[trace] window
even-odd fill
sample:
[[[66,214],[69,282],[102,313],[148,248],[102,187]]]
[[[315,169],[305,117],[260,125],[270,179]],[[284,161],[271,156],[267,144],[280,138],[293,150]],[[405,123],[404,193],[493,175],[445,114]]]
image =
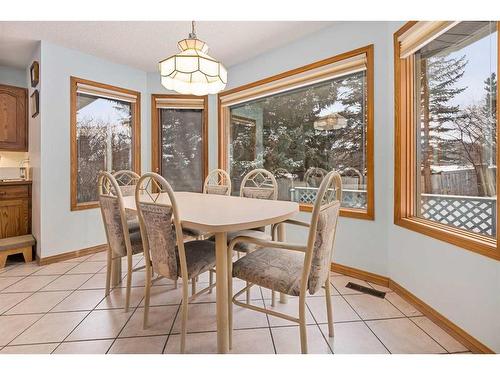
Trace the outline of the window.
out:
[[[97,180],[100,170],[115,171],[126,169],[140,173],[140,93],[82,79],[71,77],[71,210],[78,210],[97,207]]]
[[[154,107],[152,111],[152,130],[153,170],[165,177],[175,191],[182,191],[201,192],[208,167],[207,130],[207,116],[208,112],[207,105],[208,98],[185,95],[152,95],[152,102]]]
[[[497,152],[497,104],[498,43],[496,22],[480,21],[448,22],[409,22],[395,34],[396,132],[395,223],[482,254],[500,259],[500,253],[497,249]]]
[[[302,210],[311,210],[318,187],[328,171],[336,170],[341,173],[343,181],[342,215],[373,220],[373,111],[372,106],[373,84],[373,46],[368,46],[257,82],[219,94],[220,118],[219,160],[220,166],[230,172],[234,194],[238,194],[241,182],[245,174],[256,168],[265,168],[276,175],[279,189],[278,199],[299,202]]]

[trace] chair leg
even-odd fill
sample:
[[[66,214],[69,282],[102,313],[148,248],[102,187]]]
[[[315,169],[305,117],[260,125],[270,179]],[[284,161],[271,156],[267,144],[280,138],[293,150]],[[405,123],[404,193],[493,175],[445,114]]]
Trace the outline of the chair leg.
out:
[[[188,309],[188,282],[187,278],[182,280],[183,286],[183,291],[182,310],[181,333],[180,351],[182,354],[185,353],[186,339],[187,331]]]
[[[306,310],[305,301],[305,296],[301,294],[299,297],[299,317],[300,333],[301,349],[301,353],[306,355],[308,351],[307,346],[306,320],[305,314]]]
[[[192,288],[192,294],[190,295],[195,295],[196,293],[196,278],[192,278],[191,280]]]
[[[151,267],[146,267],[146,271],[145,290],[145,299],[144,312],[143,325],[143,329],[147,329],[150,300],[150,292],[151,284],[152,272]]]
[[[276,294],[274,290],[271,290],[271,297],[272,295],[271,306],[274,307],[275,307]]]
[[[107,262],[106,279],[105,292],[105,296],[108,296],[110,292],[111,277],[112,267],[112,258],[111,249],[108,248],[107,253]]]
[[[127,254],[127,278],[126,293],[125,312],[127,312],[130,304],[131,285],[132,279],[132,254],[130,253],[131,254]]]
[[[334,337],[334,336],[333,313],[331,299],[331,294],[330,277],[328,277],[325,283],[326,306],[327,310],[328,328],[329,333],[329,337]]]
[[[229,253],[227,258],[228,268],[228,346],[230,351],[232,348],[233,325],[233,304],[232,299],[233,295],[232,280],[233,279],[232,274],[232,268],[233,264],[232,253]]]
[[[248,288],[246,291],[246,303],[249,304],[250,304],[250,298],[251,300],[250,295],[251,297],[250,292],[251,292],[250,289],[252,288]],[[247,288],[249,285],[249,284],[247,281],[246,284]]]
[[[213,279],[213,275],[214,271],[213,270],[209,270],[209,286],[210,288],[208,292],[210,294],[212,293]]]

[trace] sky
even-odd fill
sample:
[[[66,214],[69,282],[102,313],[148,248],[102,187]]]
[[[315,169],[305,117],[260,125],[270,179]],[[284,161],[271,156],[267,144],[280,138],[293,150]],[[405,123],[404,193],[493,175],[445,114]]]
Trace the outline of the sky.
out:
[[[479,102],[483,100],[485,95],[484,86],[484,81],[492,72],[496,72],[497,56],[497,33],[494,33],[473,43],[462,49],[449,55],[451,57],[458,58],[465,55],[468,62],[464,75],[458,83],[457,86],[467,86],[467,89],[455,97],[452,101],[452,103],[460,105],[461,107],[470,104]]]

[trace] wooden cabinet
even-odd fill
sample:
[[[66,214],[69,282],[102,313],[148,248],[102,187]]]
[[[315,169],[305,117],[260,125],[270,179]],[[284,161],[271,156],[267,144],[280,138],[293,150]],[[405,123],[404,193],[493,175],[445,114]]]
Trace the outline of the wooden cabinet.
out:
[[[31,186],[30,182],[10,183],[0,183],[0,239],[10,237],[23,235],[31,233]]]
[[[23,88],[5,85],[0,85],[0,151],[28,151],[28,136],[27,89]]]

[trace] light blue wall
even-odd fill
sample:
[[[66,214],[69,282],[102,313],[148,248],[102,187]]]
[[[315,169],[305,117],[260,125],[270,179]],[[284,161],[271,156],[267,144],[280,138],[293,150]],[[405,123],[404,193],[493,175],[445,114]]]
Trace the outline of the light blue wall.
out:
[[[500,353],[500,300],[497,296],[500,289],[500,262],[485,257],[394,225],[393,220],[394,121],[393,34],[404,22],[343,22],[245,62],[229,69],[229,88],[234,87],[263,78],[325,58],[369,44],[374,44],[375,66],[375,218],[374,222],[341,218],[339,225],[335,249],[334,260],[339,263],[390,277],[452,321],[495,351]],[[305,241],[306,232],[287,228],[287,237],[293,241]],[[308,214],[301,214],[306,219]]]
[[[105,237],[99,209],[76,211],[70,211],[70,75],[141,92],[141,117],[141,158],[142,170],[146,171],[150,169],[150,122],[148,116],[147,77],[145,72],[42,41],[41,46],[41,75],[43,83],[41,98],[41,140],[42,144],[41,161],[41,186],[42,256],[45,257],[65,252],[86,248],[105,243]]]
[[[340,23],[248,61],[230,68],[228,89],[369,44],[375,44],[375,221],[341,218],[333,261],[390,277],[491,348],[500,353],[500,298],[495,297],[500,289],[500,262],[398,227],[393,224],[394,113],[393,88],[393,33],[403,23],[393,22],[346,22]],[[144,72],[51,44],[42,41],[41,64],[41,127],[40,140],[41,222],[43,257],[105,243],[99,211],[93,210],[70,212],[69,145],[69,76],[76,76],[136,90],[142,92],[142,171],[150,169],[150,94],[166,92],[161,85],[158,74]],[[209,98],[209,168],[215,168],[217,164],[217,103],[215,95]],[[305,242],[305,232],[287,228],[288,240]]]
[[[267,77],[370,44],[374,44],[375,82],[375,151],[375,221],[370,221],[345,218],[341,218],[335,248],[334,261],[344,265],[355,267],[388,276],[387,249],[388,200],[393,199],[387,195],[389,172],[387,167],[391,149],[387,146],[391,141],[392,112],[387,111],[387,93],[390,83],[388,64],[392,64],[392,57],[389,53],[391,38],[386,22],[348,22],[336,23],[332,26],[282,47],[230,68],[228,74],[228,88],[235,87]],[[301,242],[306,242],[306,232],[290,227],[287,231],[288,238]],[[309,214],[302,214],[303,218],[308,218]]]
[[[24,88],[28,87],[28,83],[25,70],[11,67],[0,66],[0,84],[15,86]]]

